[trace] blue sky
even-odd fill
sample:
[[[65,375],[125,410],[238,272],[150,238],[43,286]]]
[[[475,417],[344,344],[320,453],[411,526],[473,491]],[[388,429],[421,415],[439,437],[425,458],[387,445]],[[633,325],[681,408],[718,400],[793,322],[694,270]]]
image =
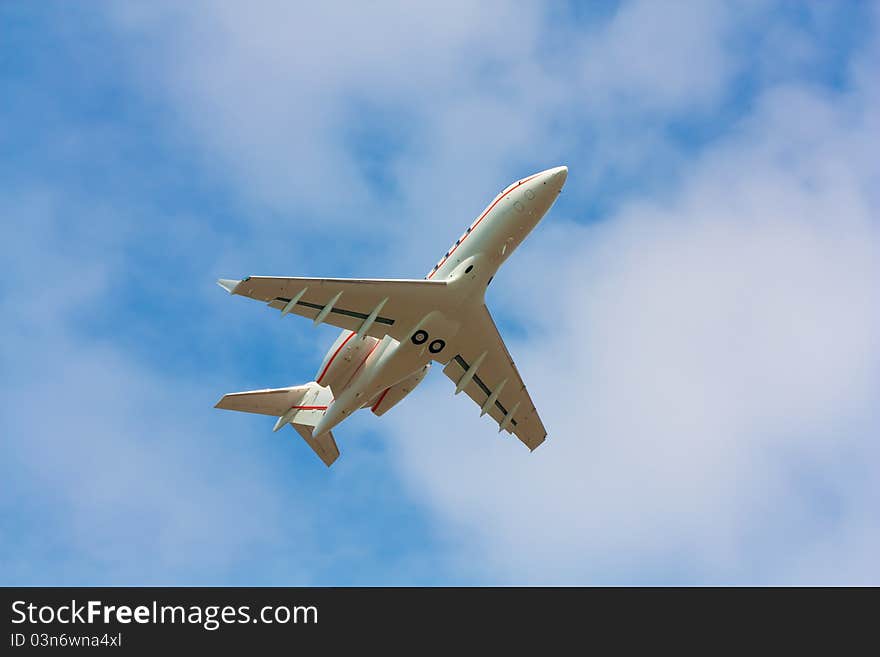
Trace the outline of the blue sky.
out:
[[[880,305],[878,13],[871,3],[754,2],[625,2],[617,4],[461,3],[418,9],[392,2],[344,12],[286,3],[152,3],[140,5],[7,2],[0,9],[0,209],[4,222],[2,466],[0,558],[4,584],[157,584],[878,583]],[[435,371],[417,392],[383,418],[356,416],[336,431],[343,457],[328,471],[293,432],[273,434],[268,419],[213,410],[223,392],[310,381],[335,333],[223,294],[213,280],[247,274],[421,277],[500,188],[518,177],[558,164],[571,168],[565,193],[493,284],[488,299],[551,434],[534,455],[504,439]]]

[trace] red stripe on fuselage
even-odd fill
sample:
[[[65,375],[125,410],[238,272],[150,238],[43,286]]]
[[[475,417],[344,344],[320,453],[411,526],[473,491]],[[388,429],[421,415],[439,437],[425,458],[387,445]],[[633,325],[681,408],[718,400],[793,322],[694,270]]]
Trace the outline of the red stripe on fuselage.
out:
[[[447,255],[443,258],[437,266],[425,279],[431,279],[439,269],[464,242],[475,230],[479,224],[483,219],[497,204],[503,198],[515,188],[540,175],[539,173],[512,184],[503,190],[471,227],[471,233],[466,232],[465,235],[458,244],[454,245]]]
[[[335,358],[348,341],[357,333],[353,331],[342,343],[333,354],[326,365],[318,378],[316,382],[320,384],[327,371]]]
[[[390,387],[385,389],[373,406],[371,407],[371,411],[375,412],[382,402],[390,390]]]

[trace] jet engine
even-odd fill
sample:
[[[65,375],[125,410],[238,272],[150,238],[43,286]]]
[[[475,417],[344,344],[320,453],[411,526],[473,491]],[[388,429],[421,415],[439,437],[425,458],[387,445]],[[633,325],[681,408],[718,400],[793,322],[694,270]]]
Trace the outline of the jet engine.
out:
[[[373,401],[371,408],[372,412],[379,417],[398,403],[414,389],[425,377],[432,363],[428,363],[421,369],[399,382],[381,392]]]
[[[329,386],[334,394],[338,396],[351,379],[370,352],[379,340],[375,337],[367,336],[359,339],[354,332],[343,331],[327,353],[315,377],[316,382],[323,386]]]

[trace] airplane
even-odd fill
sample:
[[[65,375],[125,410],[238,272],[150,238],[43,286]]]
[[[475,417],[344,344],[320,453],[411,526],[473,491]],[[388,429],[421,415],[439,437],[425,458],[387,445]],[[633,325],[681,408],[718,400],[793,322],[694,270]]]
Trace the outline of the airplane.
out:
[[[315,325],[327,323],[343,330],[324,357],[313,381],[299,386],[225,394],[214,407],[278,417],[274,432],[290,424],[329,468],[340,455],[331,429],[360,409],[369,408],[377,416],[382,416],[416,388],[435,361],[444,366],[443,372],[455,385],[455,395],[464,392],[480,407],[481,416],[487,414],[498,423],[498,430],[514,434],[532,451],[545,441],[547,433],[509,352],[484,302],[485,292],[494,275],[553,205],[567,178],[567,166],[558,166],[516,181],[500,192],[423,279],[352,279],[250,276],[240,280],[220,279],[217,283],[231,294],[257,299],[280,311],[281,318],[293,314],[312,319]]]

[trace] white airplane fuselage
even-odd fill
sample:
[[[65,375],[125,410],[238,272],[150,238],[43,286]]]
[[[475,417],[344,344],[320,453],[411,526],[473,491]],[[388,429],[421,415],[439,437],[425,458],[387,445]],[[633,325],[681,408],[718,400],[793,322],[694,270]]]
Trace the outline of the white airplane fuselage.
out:
[[[428,314],[409,331],[407,339],[399,341],[387,335],[381,339],[370,336],[358,337],[355,331],[344,330],[328,351],[315,377],[317,384],[331,388],[334,397],[313,430],[314,437],[327,432],[358,409],[371,407],[374,413],[381,415],[401,400],[419,384],[429,369],[432,360],[443,360],[444,355],[453,356],[456,337],[466,322],[470,306],[482,307],[487,286],[499,268],[535,227],[557,198],[567,177],[567,167],[556,167],[517,181],[501,192],[467,229],[427,275],[426,279],[446,281],[451,292],[447,305]]]

